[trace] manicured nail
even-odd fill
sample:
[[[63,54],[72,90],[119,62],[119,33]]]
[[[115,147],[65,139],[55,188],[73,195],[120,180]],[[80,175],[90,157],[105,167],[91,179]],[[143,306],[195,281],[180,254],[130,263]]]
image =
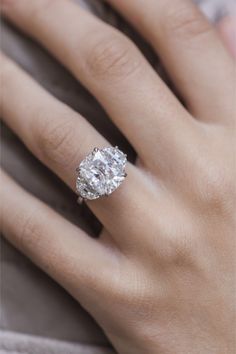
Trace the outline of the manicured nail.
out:
[[[234,16],[228,16],[221,20],[218,26],[221,36],[226,45],[233,56],[236,60],[236,17]]]

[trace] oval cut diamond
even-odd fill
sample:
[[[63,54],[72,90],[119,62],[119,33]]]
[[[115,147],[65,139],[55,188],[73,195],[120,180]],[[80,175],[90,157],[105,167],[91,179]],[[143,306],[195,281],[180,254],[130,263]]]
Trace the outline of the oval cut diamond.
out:
[[[116,147],[107,147],[102,149],[95,148],[80,164],[78,170],[78,175],[77,179],[76,186],[77,191],[82,198],[91,200],[99,198],[100,196],[109,195],[118,188],[126,176],[125,169],[127,158],[125,154]]]

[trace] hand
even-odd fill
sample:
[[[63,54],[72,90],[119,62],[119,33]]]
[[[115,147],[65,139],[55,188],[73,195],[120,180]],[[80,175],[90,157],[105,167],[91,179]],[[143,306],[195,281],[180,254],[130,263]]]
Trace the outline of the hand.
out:
[[[109,0],[150,42],[158,53],[186,104],[186,109],[165,85],[131,41],[122,34],[81,9],[71,1],[35,0],[2,0],[3,14],[18,27],[39,41],[49,50],[92,92],[137,151],[138,157],[136,166],[129,164],[127,181],[111,196],[86,203],[105,226],[99,239],[93,239],[22,189],[3,173],[2,206],[2,230],[6,238],[56,280],[86,308],[102,327],[118,352],[128,354],[140,354],[233,354],[236,348],[235,337],[236,320],[235,291],[236,242],[235,237],[236,218],[235,213],[236,192],[235,177],[235,65],[213,28],[189,0],[130,1],[122,0]],[[4,86],[1,103],[3,118],[33,153],[74,190],[75,186],[75,170],[79,163],[95,146],[102,147],[110,145],[83,117],[49,94],[7,58],[2,57],[2,82]]]

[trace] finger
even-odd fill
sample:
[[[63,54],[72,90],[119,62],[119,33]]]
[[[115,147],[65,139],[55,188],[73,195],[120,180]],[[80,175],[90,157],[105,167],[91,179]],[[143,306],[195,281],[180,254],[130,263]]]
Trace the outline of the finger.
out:
[[[105,146],[109,144],[81,115],[74,111],[51,95],[41,87],[28,75],[9,59],[5,55],[1,55],[1,80],[3,89],[1,93],[1,106],[2,118],[38,158],[59,175],[70,187],[74,189],[75,179],[75,169],[82,158],[95,146]]]
[[[226,47],[232,55],[235,60],[236,58],[236,17],[231,17],[229,16],[224,18],[219,22],[218,27],[218,29],[221,37]]]
[[[231,120],[233,116],[234,99],[232,94],[234,86],[233,78],[234,68],[232,61],[212,26],[197,8],[193,1],[187,0],[161,0],[157,1],[133,0],[129,1],[123,0],[106,0],[111,4],[115,6],[123,15],[135,25],[138,29],[152,44],[158,53],[163,63],[169,72],[172,79],[183,96],[188,106],[196,117],[210,121],[216,121],[223,118]],[[225,111],[227,107],[229,112]]]
[[[16,247],[78,299],[84,304],[86,297],[95,296],[95,288],[99,291],[104,291],[103,287],[110,277],[109,273],[109,269],[116,271],[117,257],[116,253],[112,248],[104,247],[102,243],[96,239],[91,238],[84,232],[64,219],[55,212],[40,201],[26,192],[4,173],[0,172],[1,185],[4,186],[1,190],[1,230],[4,236]]]
[[[9,5],[4,7],[4,14],[19,27],[36,38],[64,63],[75,75],[95,96],[105,108],[110,116],[137,150],[138,154],[145,160],[153,155],[153,145],[158,140],[160,144],[167,144],[169,149],[175,141],[172,136],[176,134],[176,126],[183,127],[183,130],[190,125],[189,116],[186,111],[152,69],[135,46],[122,34],[85,11],[71,1],[59,0],[56,5],[54,1],[44,1],[40,0],[32,1],[14,1],[9,1]],[[187,135],[182,133],[178,140],[181,143]]]
[[[18,67],[12,62],[2,56],[1,65],[2,63],[1,80],[3,87],[1,101],[1,109],[4,120],[34,154],[63,180],[67,183],[69,187],[75,190],[76,175],[75,171],[81,161],[95,146],[102,147],[109,145],[107,141],[97,132],[78,114],[49,94],[43,89]],[[127,178],[119,189],[107,198],[101,198],[87,203],[90,208],[112,235],[117,236],[119,242],[131,242],[125,238],[129,226],[133,221],[135,226],[136,205],[141,205],[143,201],[141,191],[146,188],[142,186],[142,179],[134,166],[128,164],[127,170],[128,174]],[[139,189],[140,194],[136,193]],[[75,199],[72,203],[76,203]]]

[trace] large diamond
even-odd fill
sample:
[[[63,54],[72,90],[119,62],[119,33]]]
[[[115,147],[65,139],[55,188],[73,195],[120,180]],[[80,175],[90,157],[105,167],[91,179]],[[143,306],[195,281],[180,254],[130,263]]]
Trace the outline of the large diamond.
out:
[[[78,175],[76,184],[76,188],[79,194],[82,198],[91,200],[99,198],[101,196],[108,195],[118,188],[126,176],[125,170],[125,166],[127,161],[126,155],[122,152],[116,147],[108,147],[101,149],[95,148],[80,164],[78,170]]]

